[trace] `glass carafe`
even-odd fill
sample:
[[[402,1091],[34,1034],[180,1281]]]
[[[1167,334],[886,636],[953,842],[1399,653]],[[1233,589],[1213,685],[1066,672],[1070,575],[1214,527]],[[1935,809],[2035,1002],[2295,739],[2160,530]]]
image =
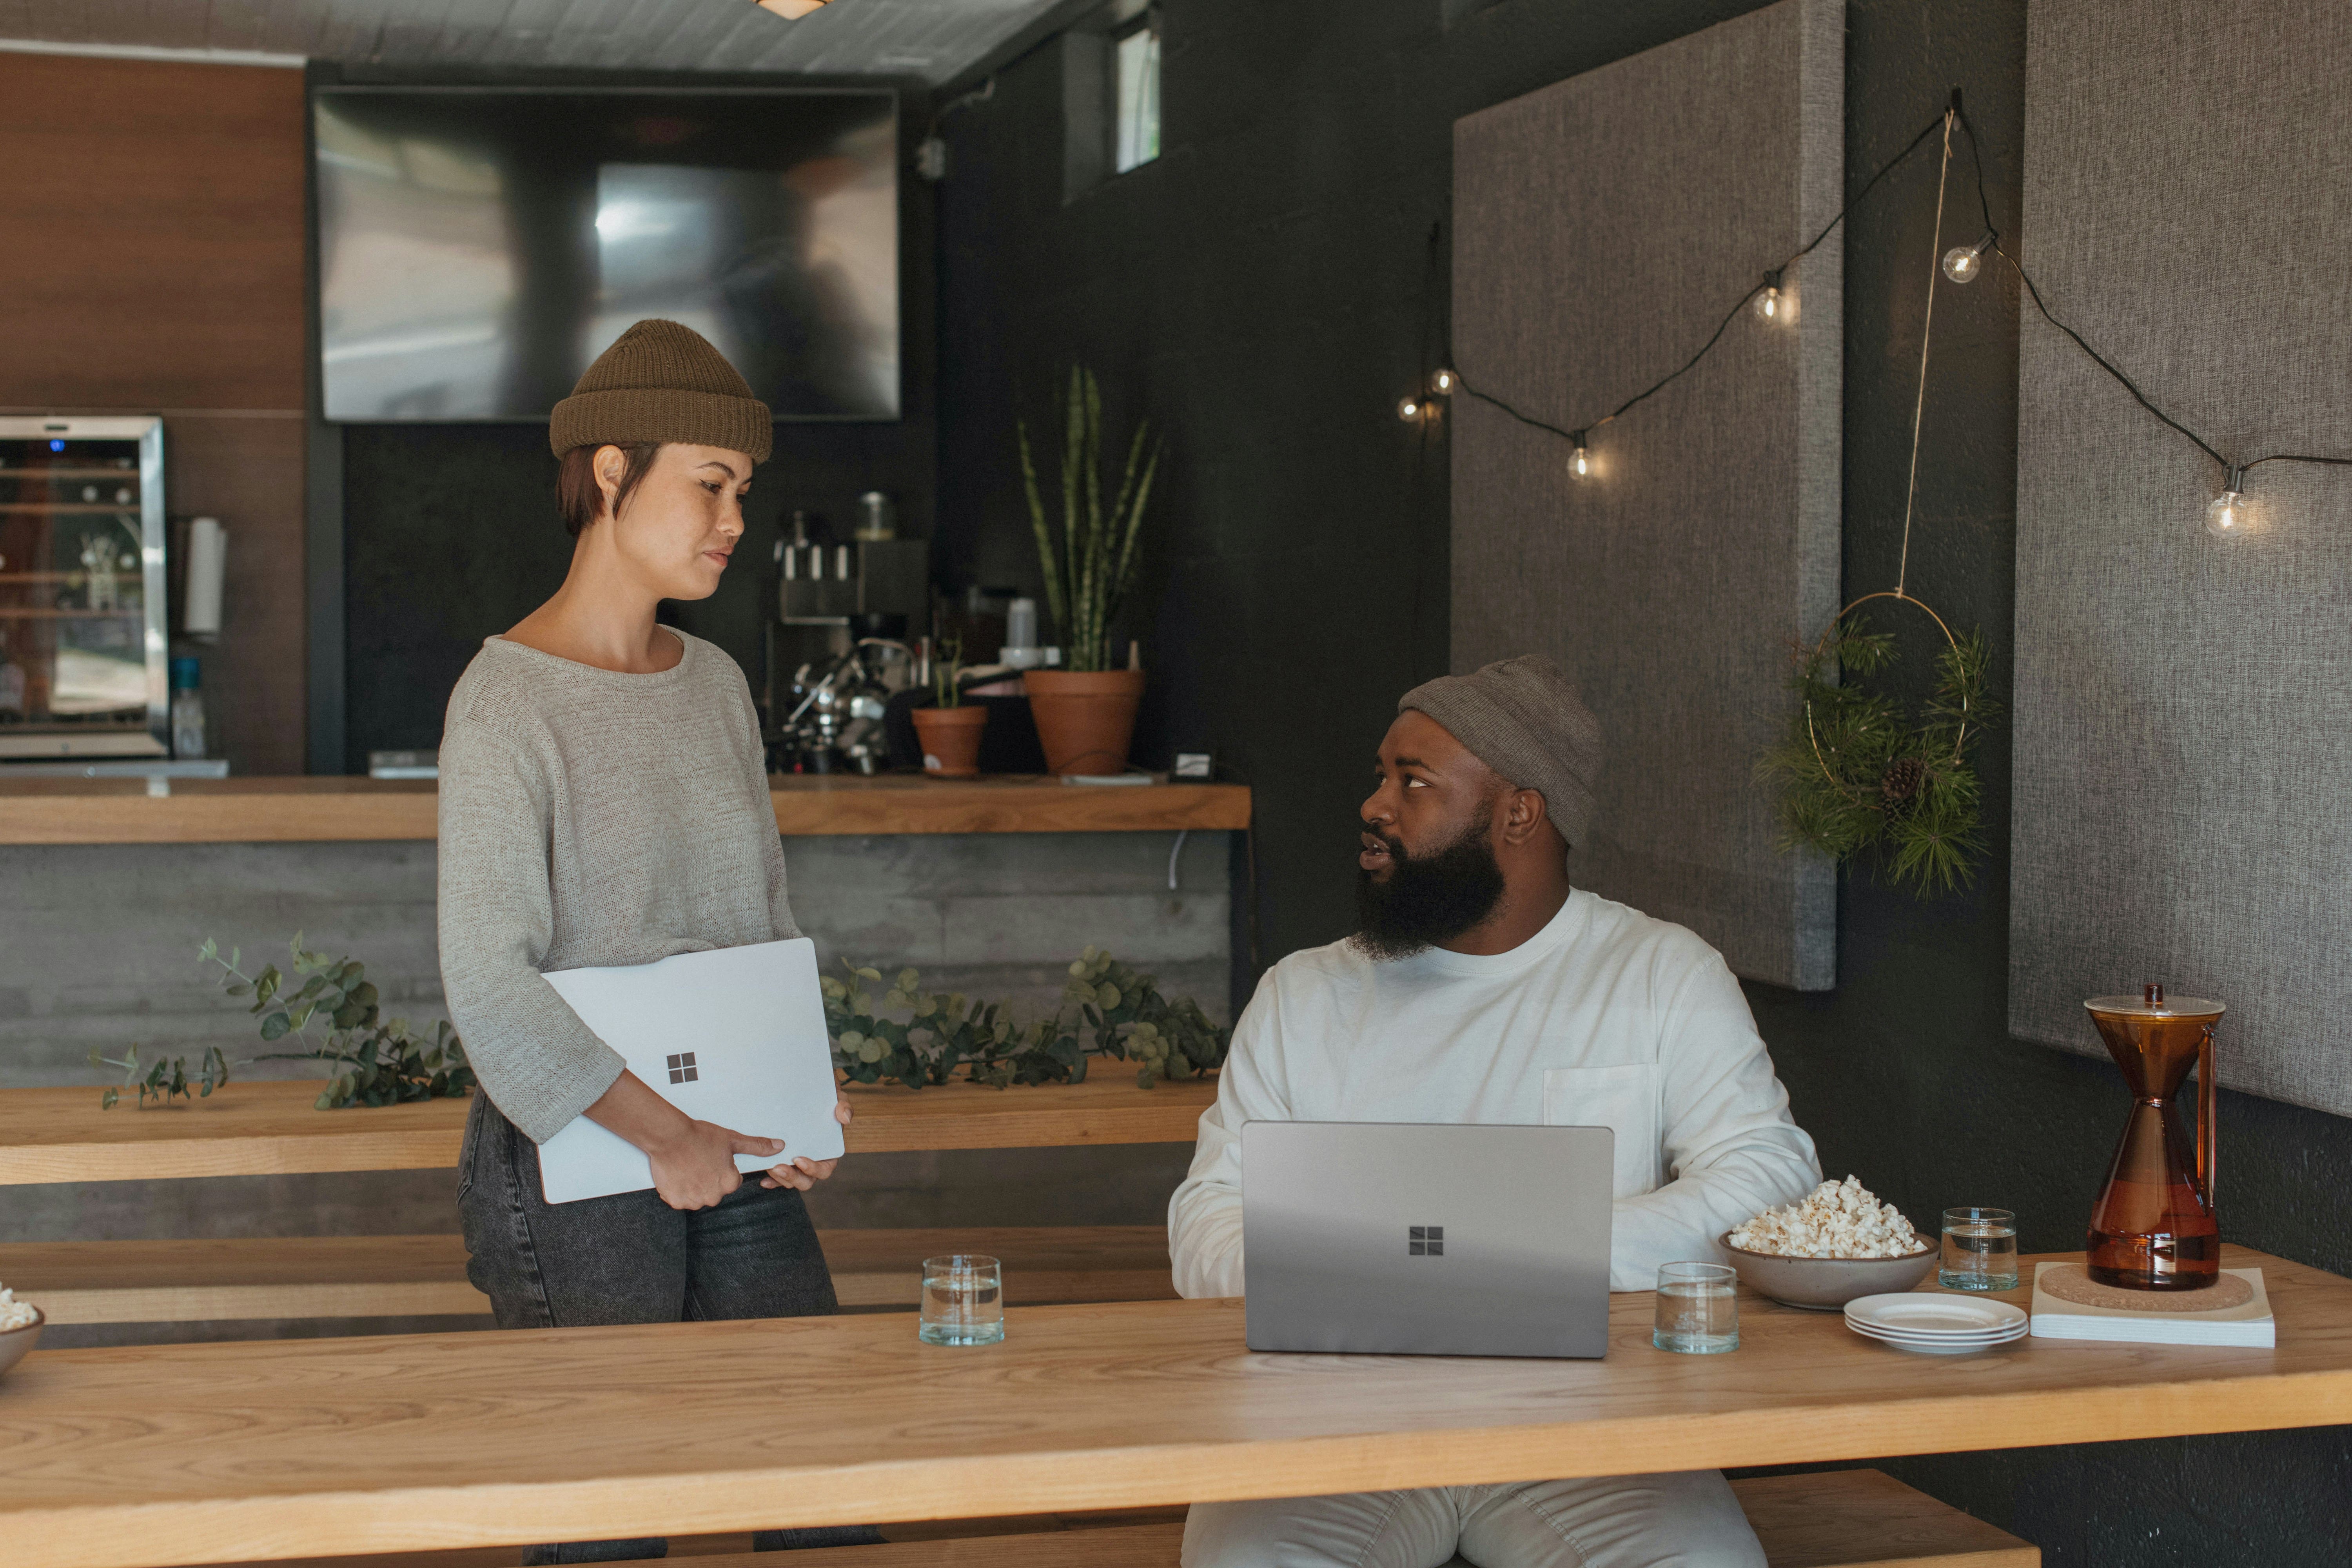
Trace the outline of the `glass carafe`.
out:
[[[2087,1271],[2093,1279],[2110,1286],[2157,1290],[2189,1290],[2213,1285],[2220,1276],[2220,1245],[2213,1205],[2214,1119],[2213,1036],[2223,1004],[2195,998],[2166,999],[2162,986],[2150,984],[2140,995],[2092,998],[2084,1004],[2136,1100],[2105,1184],[2092,1210],[2087,1237]],[[2177,1096],[2192,1064],[2199,1068],[2198,1140],[2193,1151],[2177,1113]]]

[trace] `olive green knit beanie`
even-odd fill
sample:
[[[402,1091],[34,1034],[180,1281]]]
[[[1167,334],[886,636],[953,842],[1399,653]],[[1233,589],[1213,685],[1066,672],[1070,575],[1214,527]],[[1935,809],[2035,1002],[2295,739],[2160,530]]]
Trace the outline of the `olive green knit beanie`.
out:
[[[633,324],[586,369],[571,395],[555,405],[551,420],[551,447],[559,458],[578,447],[656,442],[707,446],[743,452],[761,463],[772,454],[772,421],[769,407],[756,398],[745,380],[707,340],[681,323],[654,318]]]
[[[1549,659],[1531,655],[1489,664],[1470,675],[1441,677],[1413,689],[1398,700],[1398,712],[1416,709],[1436,721],[1496,773],[1517,788],[1537,790],[1543,796],[1547,816],[1571,847],[1583,844],[1595,804],[1594,784],[1603,759],[1601,728],[1564,671]]]

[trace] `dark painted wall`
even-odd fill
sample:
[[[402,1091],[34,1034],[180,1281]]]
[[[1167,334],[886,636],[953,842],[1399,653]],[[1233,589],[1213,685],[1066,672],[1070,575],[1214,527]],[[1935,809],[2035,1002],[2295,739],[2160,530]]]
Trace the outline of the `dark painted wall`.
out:
[[[436,747],[449,692],[483,637],[506,629],[545,600],[562,582],[572,548],[554,505],[555,465],[543,424],[350,425],[339,426],[342,442],[346,715],[342,770],[364,773],[370,750]],[[747,531],[720,588],[709,600],[667,606],[665,618],[724,647],[743,668],[756,695],[762,686],[762,623],[772,605],[772,547],[796,509],[822,517],[843,542],[851,536],[857,494],[877,489],[897,498],[901,537],[928,537],[933,520],[936,474],[936,237],[933,189],[906,165],[929,116],[927,100],[909,92],[901,100],[901,420],[777,425],[772,459],[759,470],[746,509]],[[595,84],[599,79],[540,74],[530,81]],[[714,85],[774,85],[773,79],[702,79]],[[627,85],[660,85],[668,79],[641,78]]]
[[[1448,214],[1453,119],[1749,9],[1741,0],[1509,0],[1480,8],[1431,0],[1166,0],[1163,157],[1064,205],[1058,50],[1044,48],[1003,73],[995,98],[948,120],[956,163],[942,197],[941,551],[963,578],[1036,582],[1011,446],[1015,407],[1045,418],[1059,367],[1077,357],[1101,371],[1117,421],[1147,414],[1171,434],[1141,605],[1129,617],[1155,670],[1141,754],[1208,744],[1256,788],[1263,956],[1334,939],[1348,928],[1352,822],[1370,753],[1400,691],[1447,665],[1447,503],[1443,441],[1424,452],[1389,411],[1423,367],[1424,321],[1442,327],[1448,279],[1425,266],[1428,225]],[[1828,1168],[1856,1173],[1922,1223],[1955,1202],[2015,1206],[2031,1248],[2074,1247],[2126,1103],[2112,1068],[2007,1037],[2008,745],[1998,734],[1983,749],[1992,854],[1972,894],[1926,905],[1851,876],[1843,889],[1839,990],[1818,998],[1750,986],[1755,1012]],[[2329,1563],[2352,1531],[2345,1482],[2352,1433],[2337,1429],[1888,1460],[1885,1468],[2042,1545],[2050,1563]],[[2005,691],[2011,637],[2017,300],[1991,281],[1940,301],[1910,583],[1944,612],[1987,633]],[[1932,174],[1916,166],[1858,216],[1847,239],[1846,586],[1849,595],[1888,585],[1895,571],[1933,205]],[[2023,69],[2023,7],[2014,0],[1856,0],[1849,6],[1848,188],[1906,142],[1959,83],[1989,142],[1996,219],[2014,230]],[[2226,1237],[2338,1271],[2352,1271],[2342,1194],[2352,1182],[2352,1123],[2229,1094],[2222,1100],[2221,1196]]]

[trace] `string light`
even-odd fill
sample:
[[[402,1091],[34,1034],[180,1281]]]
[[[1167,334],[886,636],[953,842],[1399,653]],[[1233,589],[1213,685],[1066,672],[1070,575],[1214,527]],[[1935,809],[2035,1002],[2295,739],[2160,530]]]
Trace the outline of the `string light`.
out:
[[[2251,519],[2243,487],[2247,471],[2265,461],[2352,467],[2352,458],[2273,452],[2236,465],[2185,424],[2164,412],[2126,374],[2051,310],[2032,277],[2002,246],[1991,218],[1978,135],[1955,87],[1948,110],[1922,129],[1906,148],[1880,166],[1812,239],[1777,268],[1763,274],[1761,285],[1736,304],[1688,360],[1596,421],[1596,426],[1618,418],[1696,366],[1721,342],[1744,304],[1764,321],[1779,323],[1790,319],[1794,301],[1781,294],[1785,271],[1816,249],[1843,223],[1848,214],[1943,128],[1948,161],[1950,126],[1965,132],[1984,229],[1976,243],[1953,247],[1941,258],[1940,269],[1953,283],[1969,284],[1984,270],[1989,254],[2009,264],[2036,310],[2127,392],[2154,417],[2194,445],[2225,471],[2223,492],[2207,506],[2206,529],[2219,539],[2244,532]],[[1585,439],[1589,427],[1570,430],[1520,410],[1496,395],[1470,385],[1455,369],[1439,369],[1429,378],[1430,396],[1408,396],[1398,404],[1399,418],[1409,423],[1427,421],[1439,412],[1434,398],[1460,392],[1491,406],[1520,423],[1570,441],[1572,449],[1567,468],[1574,478],[1591,477],[1592,465]],[[1941,231],[1941,186],[1939,182],[1937,228]]]
[[[2242,466],[2230,465],[2227,469],[2222,493],[2209,504],[2206,510],[2205,526],[2208,532],[2217,538],[2226,539],[2235,537],[2243,531],[2247,518],[2243,489],[2245,469]]]
[[[1982,258],[1986,251],[1993,247],[1997,241],[1997,234],[1989,227],[1979,241],[1972,245],[1958,246],[1948,251],[1942,258],[1941,268],[1946,277],[1956,283],[1965,284],[1973,281],[1982,269]]]

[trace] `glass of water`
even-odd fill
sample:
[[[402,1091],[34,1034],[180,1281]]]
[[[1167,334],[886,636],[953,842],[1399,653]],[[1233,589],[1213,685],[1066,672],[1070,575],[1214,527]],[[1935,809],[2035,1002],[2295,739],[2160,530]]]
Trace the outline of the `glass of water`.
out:
[[[1678,1262],[1662,1265],[1657,1277],[1654,1344],[1660,1349],[1679,1353],[1706,1354],[1734,1351],[1738,1345],[1735,1270],[1728,1267],[1711,1263]]]
[[[1990,1291],[2015,1289],[2019,1285],[2018,1241],[2015,1213],[2000,1208],[1965,1206],[1944,1210],[1937,1282],[1947,1289]]]
[[[924,1260],[919,1336],[926,1343],[946,1346],[988,1345],[1001,1342],[1004,1336],[1002,1267],[997,1258],[978,1255],[942,1255]]]

